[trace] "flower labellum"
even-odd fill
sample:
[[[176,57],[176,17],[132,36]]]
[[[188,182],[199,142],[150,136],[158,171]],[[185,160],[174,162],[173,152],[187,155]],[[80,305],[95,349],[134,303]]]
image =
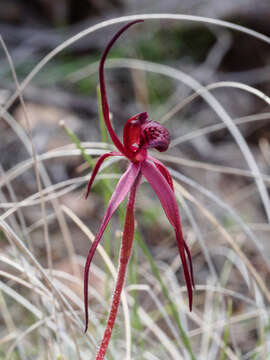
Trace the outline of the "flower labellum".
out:
[[[90,265],[97,247],[109,221],[113,214],[124,199],[129,193],[120,253],[118,273],[116,284],[106,328],[96,359],[100,360],[104,359],[116,318],[127,267],[131,252],[134,234],[134,207],[136,195],[142,176],[144,176],[151,186],[158,197],[166,215],[174,230],[184,273],[188,294],[190,312],[192,308],[192,293],[194,285],[192,264],[190,252],[182,234],[182,230],[177,202],[175,198],[172,178],[166,167],[159,161],[148,154],[147,150],[152,147],[161,152],[166,151],[170,143],[170,135],[167,129],[157,122],[150,120],[146,112],[140,113],[130,118],[126,123],[123,130],[123,143],[118,138],[112,126],[110,121],[104,74],[104,64],[107,56],[112,46],[122,33],[135,23],[142,22],[142,20],[136,20],[125,25],[116,33],[107,46],[101,58],[99,68],[100,87],[103,113],[106,126],[110,136],[118,151],[114,151],[103,155],[99,158],[91,174],[86,194],[87,198],[96,175],[103,161],[110,156],[123,156],[128,160],[129,166],[118,182],[107,207],[105,214],[94,241],[89,251],[85,265],[84,278],[85,332],[88,327],[88,278]]]

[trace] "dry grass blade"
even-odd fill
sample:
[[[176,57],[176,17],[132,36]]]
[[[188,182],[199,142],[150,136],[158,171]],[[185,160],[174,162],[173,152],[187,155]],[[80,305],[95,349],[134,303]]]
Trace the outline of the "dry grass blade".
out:
[[[44,238],[46,247],[47,255],[48,266],[51,272],[53,266],[52,264],[51,243],[50,245],[48,225],[46,219],[46,210],[45,203],[43,200],[43,192],[38,165],[35,147],[34,147],[30,121],[24,101],[20,89],[20,87],[15,70],[12,59],[4,42],[0,35],[0,42],[4,50],[9,63],[13,78],[16,85],[16,88],[18,92],[18,96],[22,106],[24,117],[26,122],[27,130],[29,135],[31,146],[35,173],[37,184],[38,190],[40,194],[41,202],[41,208],[42,216],[44,223]]]
[[[40,319],[42,318],[43,314],[40,310],[24,297],[7,285],[4,282],[0,281],[0,289],[8,295],[13,298],[37,318]]]
[[[192,160],[184,158],[180,158],[175,156],[162,154],[158,154],[156,157],[161,160],[185,166],[192,167],[199,169],[227,174],[230,174],[244,177],[258,179],[260,175],[257,175],[247,170],[236,168],[225,166],[218,165],[205,162],[195,161],[197,160]],[[269,176],[265,174],[261,174],[260,176],[265,182],[269,183],[270,181],[270,176]]]
[[[77,41],[86,36],[94,32],[106,27],[123,22],[127,22],[139,19],[148,20],[146,19],[153,20],[173,20],[193,22],[211,24],[219,26],[241,32],[256,38],[270,45],[270,38],[267,36],[256,31],[240,25],[221,20],[198,16],[179,14],[140,14],[136,15],[125,16],[117,18],[104,21],[80,32],[74,36],[62,43],[41,60],[25,79],[22,83],[20,89],[16,91],[6,104],[5,109],[6,110],[10,107],[18,96],[31,81],[38,72],[53,58],[59,53]]]
[[[13,334],[16,333],[16,327],[13,321],[13,319],[11,313],[3,295],[1,289],[0,291],[0,307],[1,313],[3,317],[4,322],[9,333]],[[1,345],[1,340],[0,343]]]
[[[8,360],[11,358],[12,354],[12,353],[21,341],[28,335],[33,331],[34,331],[46,323],[49,319],[47,318],[43,319],[42,319],[36,322],[32,325],[26,330],[21,334],[18,336],[16,336],[16,340],[14,342],[9,348],[6,355],[6,360]]]
[[[213,323],[209,325],[211,327],[212,331],[214,331],[219,328],[223,328],[225,326],[229,324],[234,324],[251,319],[258,318],[261,314],[263,310],[261,309],[256,309],[258,310],[251,311],[247,313],[239,315],[236,315],[232,317],[228,320],[217,321],[216,323]],[[191,331],[190,334],[191,337],[196,336],[197,336],[203,333],[204,329],[203,326],[202,328],[196,329]]]
[[[210,84],[199,89],[195,92],[187,97],[179,103],[177,105],[161,118],[160,122],[163,123],[167,121],[172,117],[178,112],[182,110],[185,106],[191,103],[192,101],[201,96],[204,91],[216,89],[229,87],[230,88],[236,88],[250,93],[256,96],[264,101],[268,104],[270,104],[270,99],[266,94],[259,90],[253,87],[249,86],[248,85],[236,82],[231,82],[227,81],[229,82],[219,82]]]
[[[182,347],[182,343],[178,332],[165,310],[162,304],[158,298],[158,294],[155,294],[154,292],[149,285],[139,284],[135,284],[137,285],[130,285],[127,287],[127,291],[135,291],[133,290],[140,291],[144,291],[148,293],[153,300],[156,306],[160,313],[163,317],[168,327],[175,338],[180,347],[181,345]]]
[[[192,212],[185,199],[181,196],[180,202],[189,220],[198,240],[206,261],[208,265],[210,272],[216,283],[218,283],[219,282],[218,275],[216,271],[212,260],[207,247],[203,236],[196,221],[194,216],[193,216]]]
[[[27,257],[34,266],[40,273],[43,279],[45,284],[50,288],[48,289],[53,289],[54,293],[58,299],[65,307],[70,313],[77,324],[79,328],[84,329],[84,325],[73,309],[67,301],[54,285],[49,277],[46,272],[34,256],[28,249],[24,244],[22,240],[12,230],[7,223],[0,219],[0,228],[8,238],[12,238],[11,239],[25,256]],[[96,343],[94,339],[88,334],[88,335],[94,344]]]
[[[17,335],[16,332],[11,332],[0,339],[0,345],[4,345],[6,342],[10,342],[11,341],[15,338],[16,338]]]
[[[151,331],[157,338],[165,348],[166,348],[171,359],[183,360],[183,358],[179,353],[178,349],[176,348],[174,344],[168,336],[151,318],[144,309],[140,307],[138,311],[140,317],[142,321]]]
[[[0,276],[4,277],[7,279],[14,281],[14,282],[24,286],[25,287],[32,290],[36,292],[41,296],[44,296],[48,294],[46,294],[36,287],[33,287],[33,285],[26,281],[22,279],[7,272],[0,270]]]
[[[270,302],[270,293],[264,281],[251,263],[238,245],[233,239],[230,234],[226,231],[224,227],[222,227],[214,216],[183,187],[179,183],[175,182],[175,186],[176,190],[180,192],[184,197],[196,205],[200,210],[203,215],[213,224],[226,240],[231,247],[236,253],[243,262],[261,290],[269,304]]]
[[[72,241],[69,232],[65,219],[61,211],[57,198],[52,197],[52,205],[56,214],[56,217],[63,235],[63,238],[68,251],[69,256],[72,264],[74,274],[78,274],[78,270],[76,266],[73,261],[74,255],[74,249],[72,245]],[[35,166],[35,161],[38,161],[38,168],[42,179],[45,186],[47,187],[51,186],[51,182],[48,174],[42,162],[42,158],[37,153],[35,158],[32,157],[24,162],[21,162],[17,167],[15,166],[13,174],[15,178],[32,166]],[[0,112],[2,117],[13,130],[21,141],[25,147],[30,156],[32,155],[32,144],[24,130],[20,124],[16,122],[14,118],[0,106],[1,111]],[[1,180],[0,178],[1,187],[4,185],[9,186],[9,184],[12,179],[9,175],[9,170]],[[46,187],[41,194],[45,193]]]
[[[221,124],[219,123],[195,130],[192,131],[184,135],[172,140],[171,145],[171,147],[181,144],[185,142],[193,139],[200,136],[206,135],[213,132],[221,130],[225,128],[226,128],[225,124]],[[266,111],[266,113],[257,114],[246,116],[239,118],[235,119],[234,122],[237,125],[244,124],[250,122],[265,120],[268,120],[270,117],[270,113]]]
[[[240,293],[220,286],[208,285],[210,284],[204,285],[200,285],[196,284],[196,290],[200,291],[204,291],[220,293],[226,296],[232,297],[240,300],[252,306],[252,307],[257,306],[255,301]],[[184,286],[182,290],[185,290]]]
[[[265,253],[264,247],[248,225],[231,206],[216,195],[210,190],[202,186],[198,183],[193,180],[174,170],[169,169],[171,173],[176,179],[181,181],[202,193],[206,198],[210,199],[215,203],[222,209],[226,211],[239,225],[243,231],[247,236],[251,241],[252,239],[253,244],[257,249],[264,260],[265,264],[266,264],[268,269],[270,268],[269,260]]]

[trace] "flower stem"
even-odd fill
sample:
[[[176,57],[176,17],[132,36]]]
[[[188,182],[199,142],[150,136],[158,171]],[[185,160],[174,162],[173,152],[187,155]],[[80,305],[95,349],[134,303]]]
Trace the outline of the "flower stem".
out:
[[[131,252],[134,235],[134,206],[136,193],[141,176],[139,174],[130,191],[130,195],[127,207],[124,228],[121,247],[118,274],[111,307],[109,315],[105,332],[97,355],[95,360],[103,360],[110,340],[116,317],[118,310],[121,294],[123,288],[126,272],[127,267]]]
[[[120,262],[117,281],[115,288],[114,294],[109,317],[108,319],[106,328],[100,348],[96,358],[96,360],[103,360],[105,355],[114,325],[116,316],[117,315],[120,299],[121,294],[125,278],[127,263],[122,263]]]

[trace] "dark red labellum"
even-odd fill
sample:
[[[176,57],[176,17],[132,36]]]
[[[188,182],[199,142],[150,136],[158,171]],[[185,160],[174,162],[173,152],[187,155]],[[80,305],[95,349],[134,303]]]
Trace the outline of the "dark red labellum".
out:
[[[129,119],[125,125],[123,133],[123,138],[124,146],[129,155],[130,160],[137,162],[138,161],[143,161],[146,156],[146,149],[151,148],[156,148],[157,150],[162,152],[167,150],[170,142],[170,135],[167,129],[159,123],[155,121],[148,120],[148,114],[145,112],[136,115]]]
[[[161,152],[165,151],[168,149],[170,142],[170,135],[167,129],[159,123],[155,121],[148,121],[142,125],[142,130],[144,141],[146,145],[147,148],[154,148]]]

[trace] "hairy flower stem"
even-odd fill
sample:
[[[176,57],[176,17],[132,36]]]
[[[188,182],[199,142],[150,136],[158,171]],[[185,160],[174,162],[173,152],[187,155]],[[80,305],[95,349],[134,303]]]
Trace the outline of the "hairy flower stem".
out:
[[[121,294],[123,288],[125,277],[127,267],[131,252],[134,235],[134,229],[135,225],[134,218],[134,208],[136,192],[140,181],[141,175],[138,176],[131,189],[125,217],[125,223],[120,254],[119,266],[118,271],[118,275],[114,293],[110,312],[107,323],[106,329],[97,355],[95,360],[103,360],[110,340],[116,317],[118,310]]]

